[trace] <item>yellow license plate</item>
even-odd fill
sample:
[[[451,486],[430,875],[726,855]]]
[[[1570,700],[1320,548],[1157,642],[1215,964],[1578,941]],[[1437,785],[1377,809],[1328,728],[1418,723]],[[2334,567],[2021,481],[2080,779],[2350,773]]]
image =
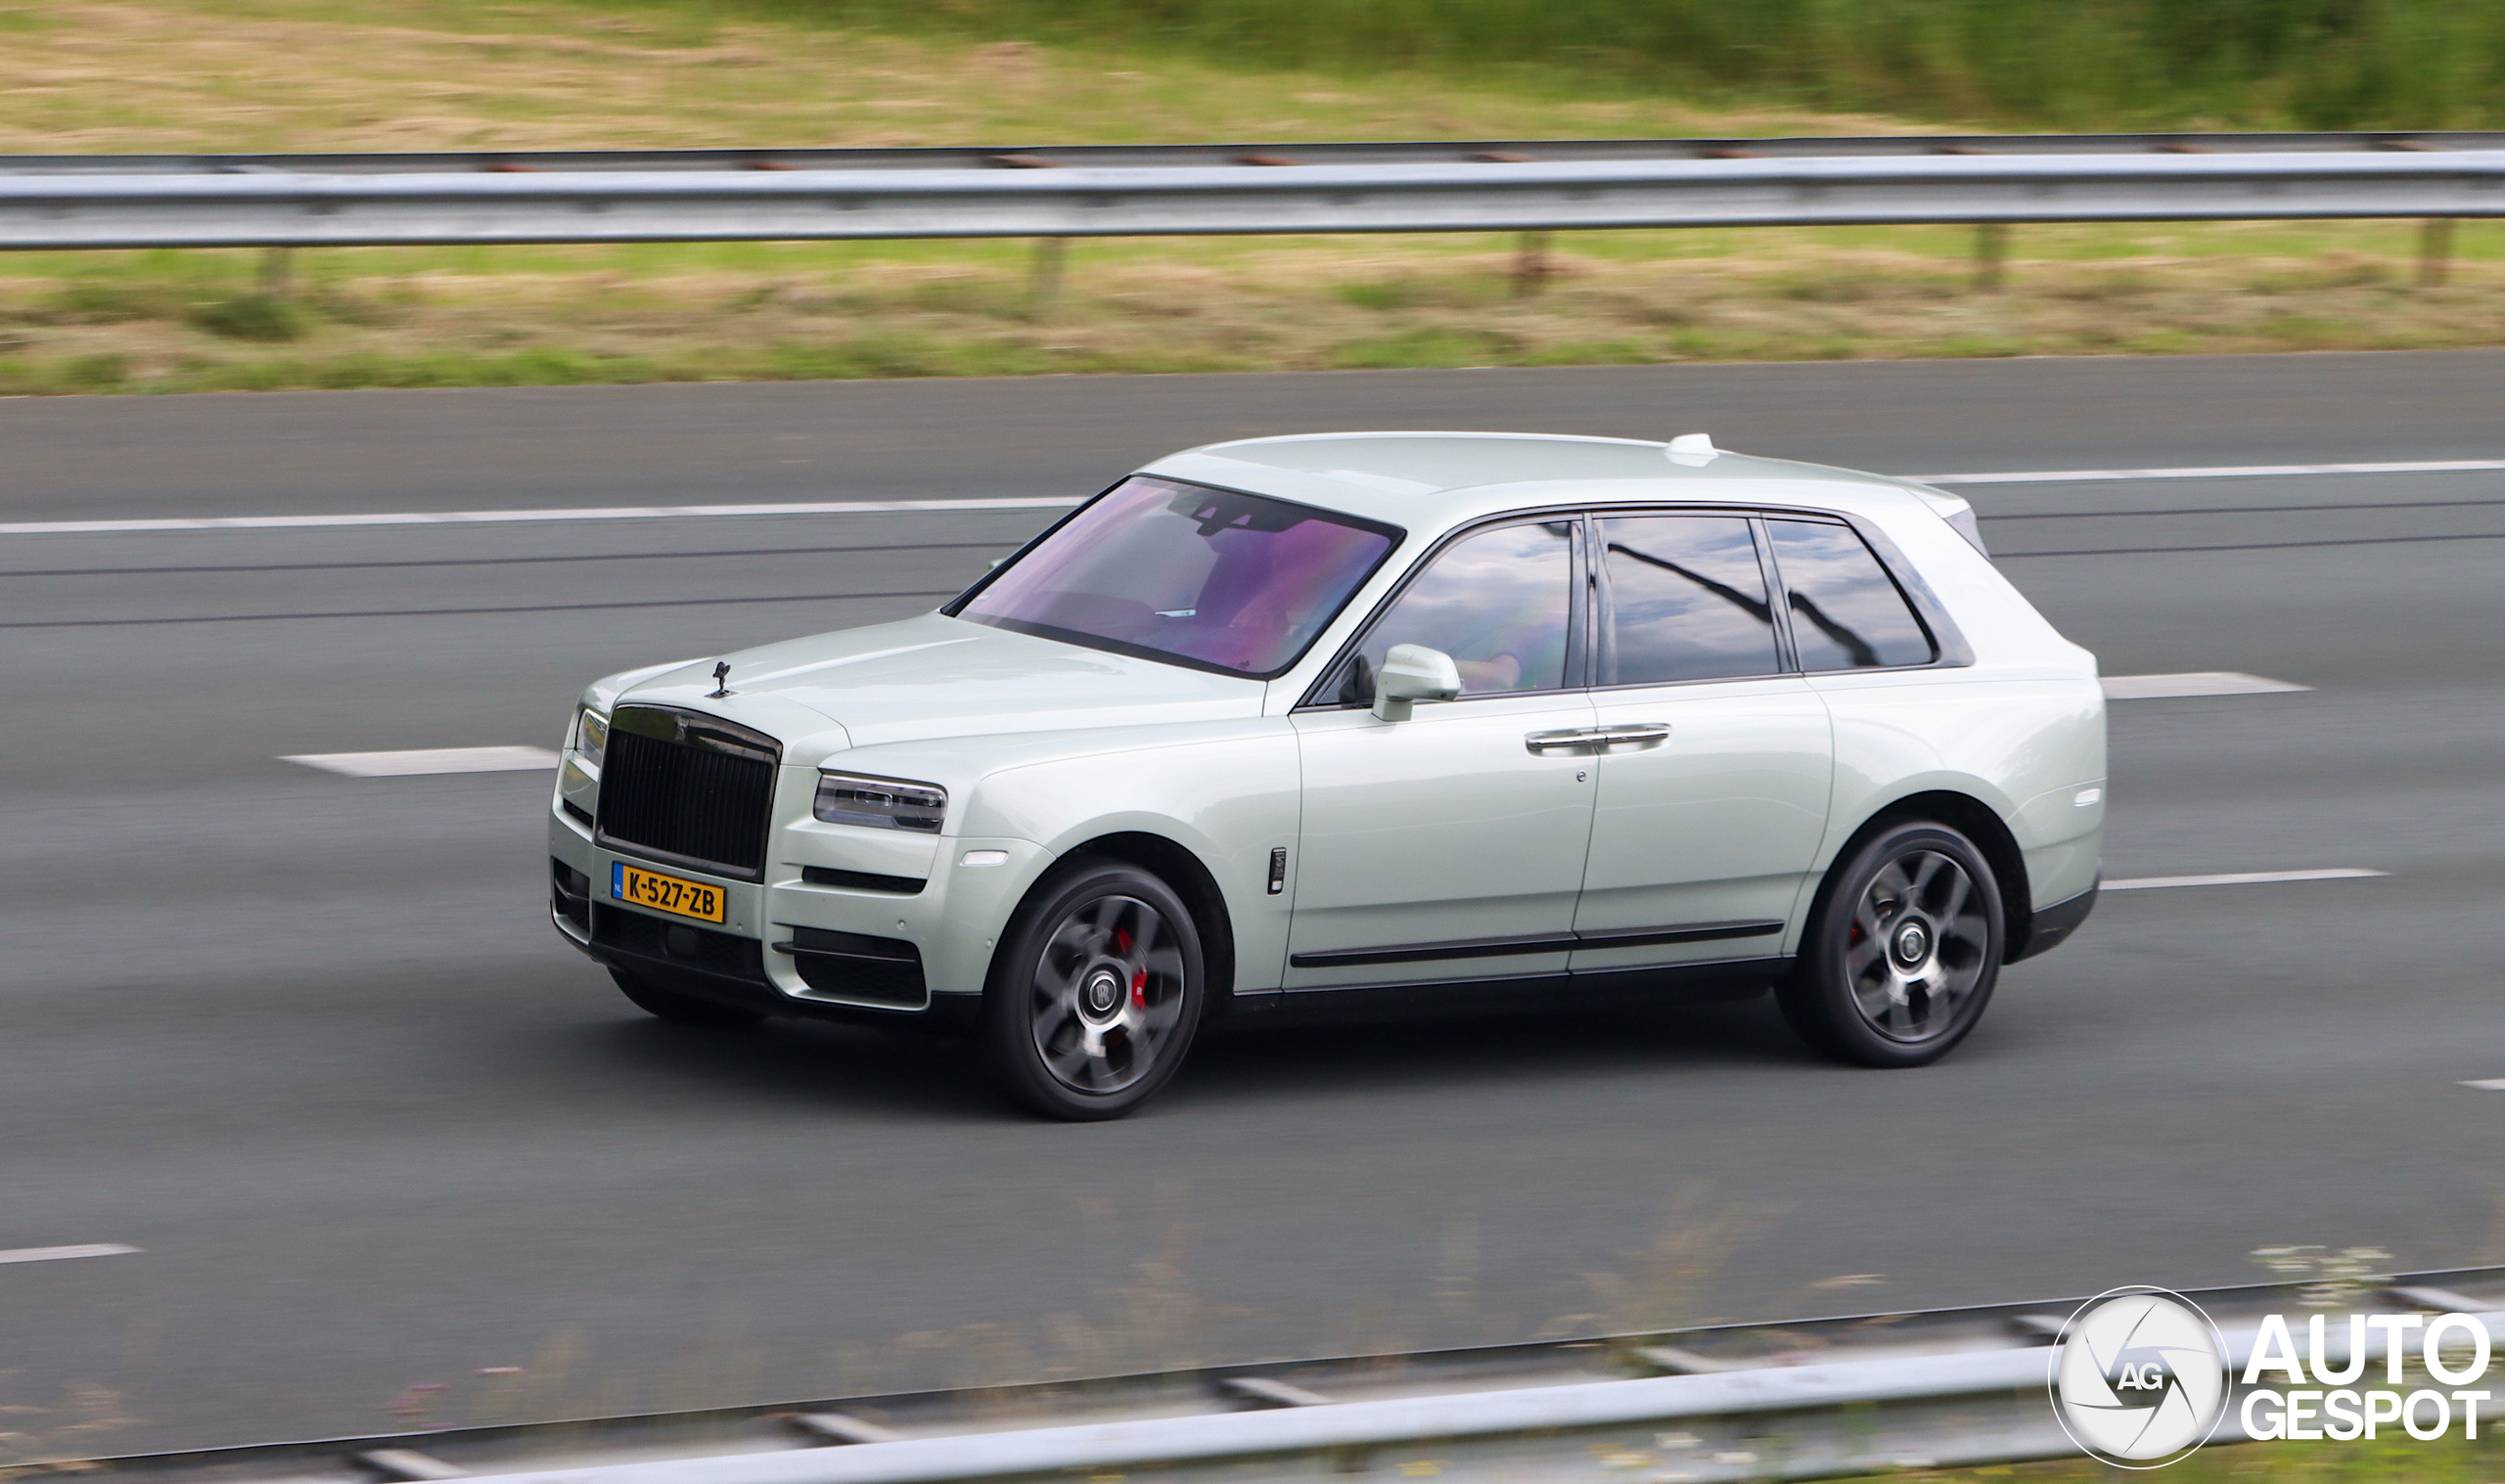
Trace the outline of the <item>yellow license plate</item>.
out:
[[[722,889],[614,862],[613,866],[612,898],[662,912],[717,923],[725,922],[726,908]]]

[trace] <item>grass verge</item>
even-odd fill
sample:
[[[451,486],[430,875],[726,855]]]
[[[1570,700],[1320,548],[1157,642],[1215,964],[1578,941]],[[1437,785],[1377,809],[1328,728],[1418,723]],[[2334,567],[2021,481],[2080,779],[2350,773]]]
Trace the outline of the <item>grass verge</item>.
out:
[[[2505,343],[2505,226],[2462,233],[2472,251],[2441,287],[2417,287],[2403,228],[2360,225],[2311,228],[2038,229],[1997,292],[1978,290],[1950,231],[1584,234],[1555,243],[1536,292],[1521,295],[1511,245],[1499,239],[1303,239],[1072,244],[1055,299],[1033,298],[1025,244],[898,244],[439,250],[343,249],[305,255],[287,296],[260,292],[249,253],[81,254],[0,261],[1,393],[175,391],[1825,359],[2462,347]]]
[[[2134,1475],[2085,1460],[1947,1469],[1908,1469],[1849,1482],[1853,1484],[2106,1484],[2122,1477],[2162,1478],[2168,1484],[2486,1484],[2505,1473],[2505,1451],[2482,1432],[2481,1439],[2421,1442],[2406,1439],[2346,1442],[2252,1443],[2207,1448],[2156,1473]]]
[[[1496,237],[1135,240],[1074,243],[1059,295],[1034,298],[1025,243],[933,243],[323,250],[296,254],[286,292],[269,292],[250,252],[30,254],[0,257],[0,394],[1847,358],[2442,347],[2505,343],[2505,224],[2464,224],[2449,283],[2415,286],[2410,223],[2020,228],[2004,289],[1984,293],[1971,282],[1972,233],[1936,227],[1561,234],[1535,294],[1520,295],[1511,241]],[[841,28],[815,11],[802,20],[663,0],[608,10],[545,0],[85,0],[37,7],[0,0],[0,150],[27,152],[489,149],[1780,132],[1915,130],[1918,119],[1701,106],[1659,89],[1469,74],[1228,70],[1174,50],[1137,54]]]

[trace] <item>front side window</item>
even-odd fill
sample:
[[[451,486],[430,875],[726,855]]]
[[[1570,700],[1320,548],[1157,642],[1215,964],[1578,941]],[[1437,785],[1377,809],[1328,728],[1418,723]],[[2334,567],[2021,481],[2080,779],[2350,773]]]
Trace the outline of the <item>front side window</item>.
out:
[[[1397,530],[1288,502],[1137,475],[1099,498],[1000,572],[954,609],[960,618],[1066,641],[1259,678],[1271,677],[1292,664],[1391,549]]]
[[[1938,657],[1932,638],[1875,555],[1854,531],[1840,524],[1770,518],[1766,523],[1791,614],[1793,635],[1802,669],[1810,672],[1927,664]]]
[[[1600,652],[1599,685],[1648,684],[1770,675],[1782,670],[1774,618],[1749,519],[1736,516],[1647,516],[1605,518],[1600,522],[1613,619]]]
[[[1373,678],[1393,645],[1416,644],[1443,652],[1455,660],[1465,697],[1554,690],[1563,687],[1569,648],[1572,567],[1572,520],[1496,526],[1465,536],[1439,552],[1380,617],[1339,677],[1336,694],[1343,704],[1363,705],[1373,698]]]

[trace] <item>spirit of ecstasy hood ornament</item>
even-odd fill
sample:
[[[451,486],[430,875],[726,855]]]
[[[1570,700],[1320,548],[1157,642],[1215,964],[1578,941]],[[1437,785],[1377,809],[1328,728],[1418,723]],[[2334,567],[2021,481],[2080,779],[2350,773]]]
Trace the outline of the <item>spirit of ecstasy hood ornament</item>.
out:
[[[727,676],[731,668],[729,661],[719,661],[715,667],[713,677],[716,683],[716,691],[707,694],[706,698],[723,698],[736,694],[727,687]]]

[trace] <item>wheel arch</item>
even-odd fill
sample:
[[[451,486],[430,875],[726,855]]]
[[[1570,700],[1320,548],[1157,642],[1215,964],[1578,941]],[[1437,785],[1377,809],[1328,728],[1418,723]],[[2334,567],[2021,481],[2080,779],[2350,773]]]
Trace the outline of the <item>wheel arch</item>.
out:
[[[2031,892],[2024,856],[2013,832],[1995,809],[1973,795],[1950,789],[1933,789],[1897,798],[1873,813],[1839,848],[1817,891],[1812,913],[1824,907],[1840,869],[1870,837],[1905,822],[1928,821],[1952,827],[1972,840],[1992,872],[2001,897],[2004,936],[2003,964],[2025,958],[2032,919]]]
[[[1037,894],[1047,889],[1071,863],[1088,859],[1118,861],[1149,872],[1167,883],[1191,911],[1203,940],[1204,967],[1208,976],[1208,1001],[1212,1009],[1231,1003],[1236,974],[1234,934],[1225,897],[1213,875],[1191,849],[1164,835],[1142,831],[1121,831],[1094,836],[1064,849],[1020,900],[1012,921]]]

